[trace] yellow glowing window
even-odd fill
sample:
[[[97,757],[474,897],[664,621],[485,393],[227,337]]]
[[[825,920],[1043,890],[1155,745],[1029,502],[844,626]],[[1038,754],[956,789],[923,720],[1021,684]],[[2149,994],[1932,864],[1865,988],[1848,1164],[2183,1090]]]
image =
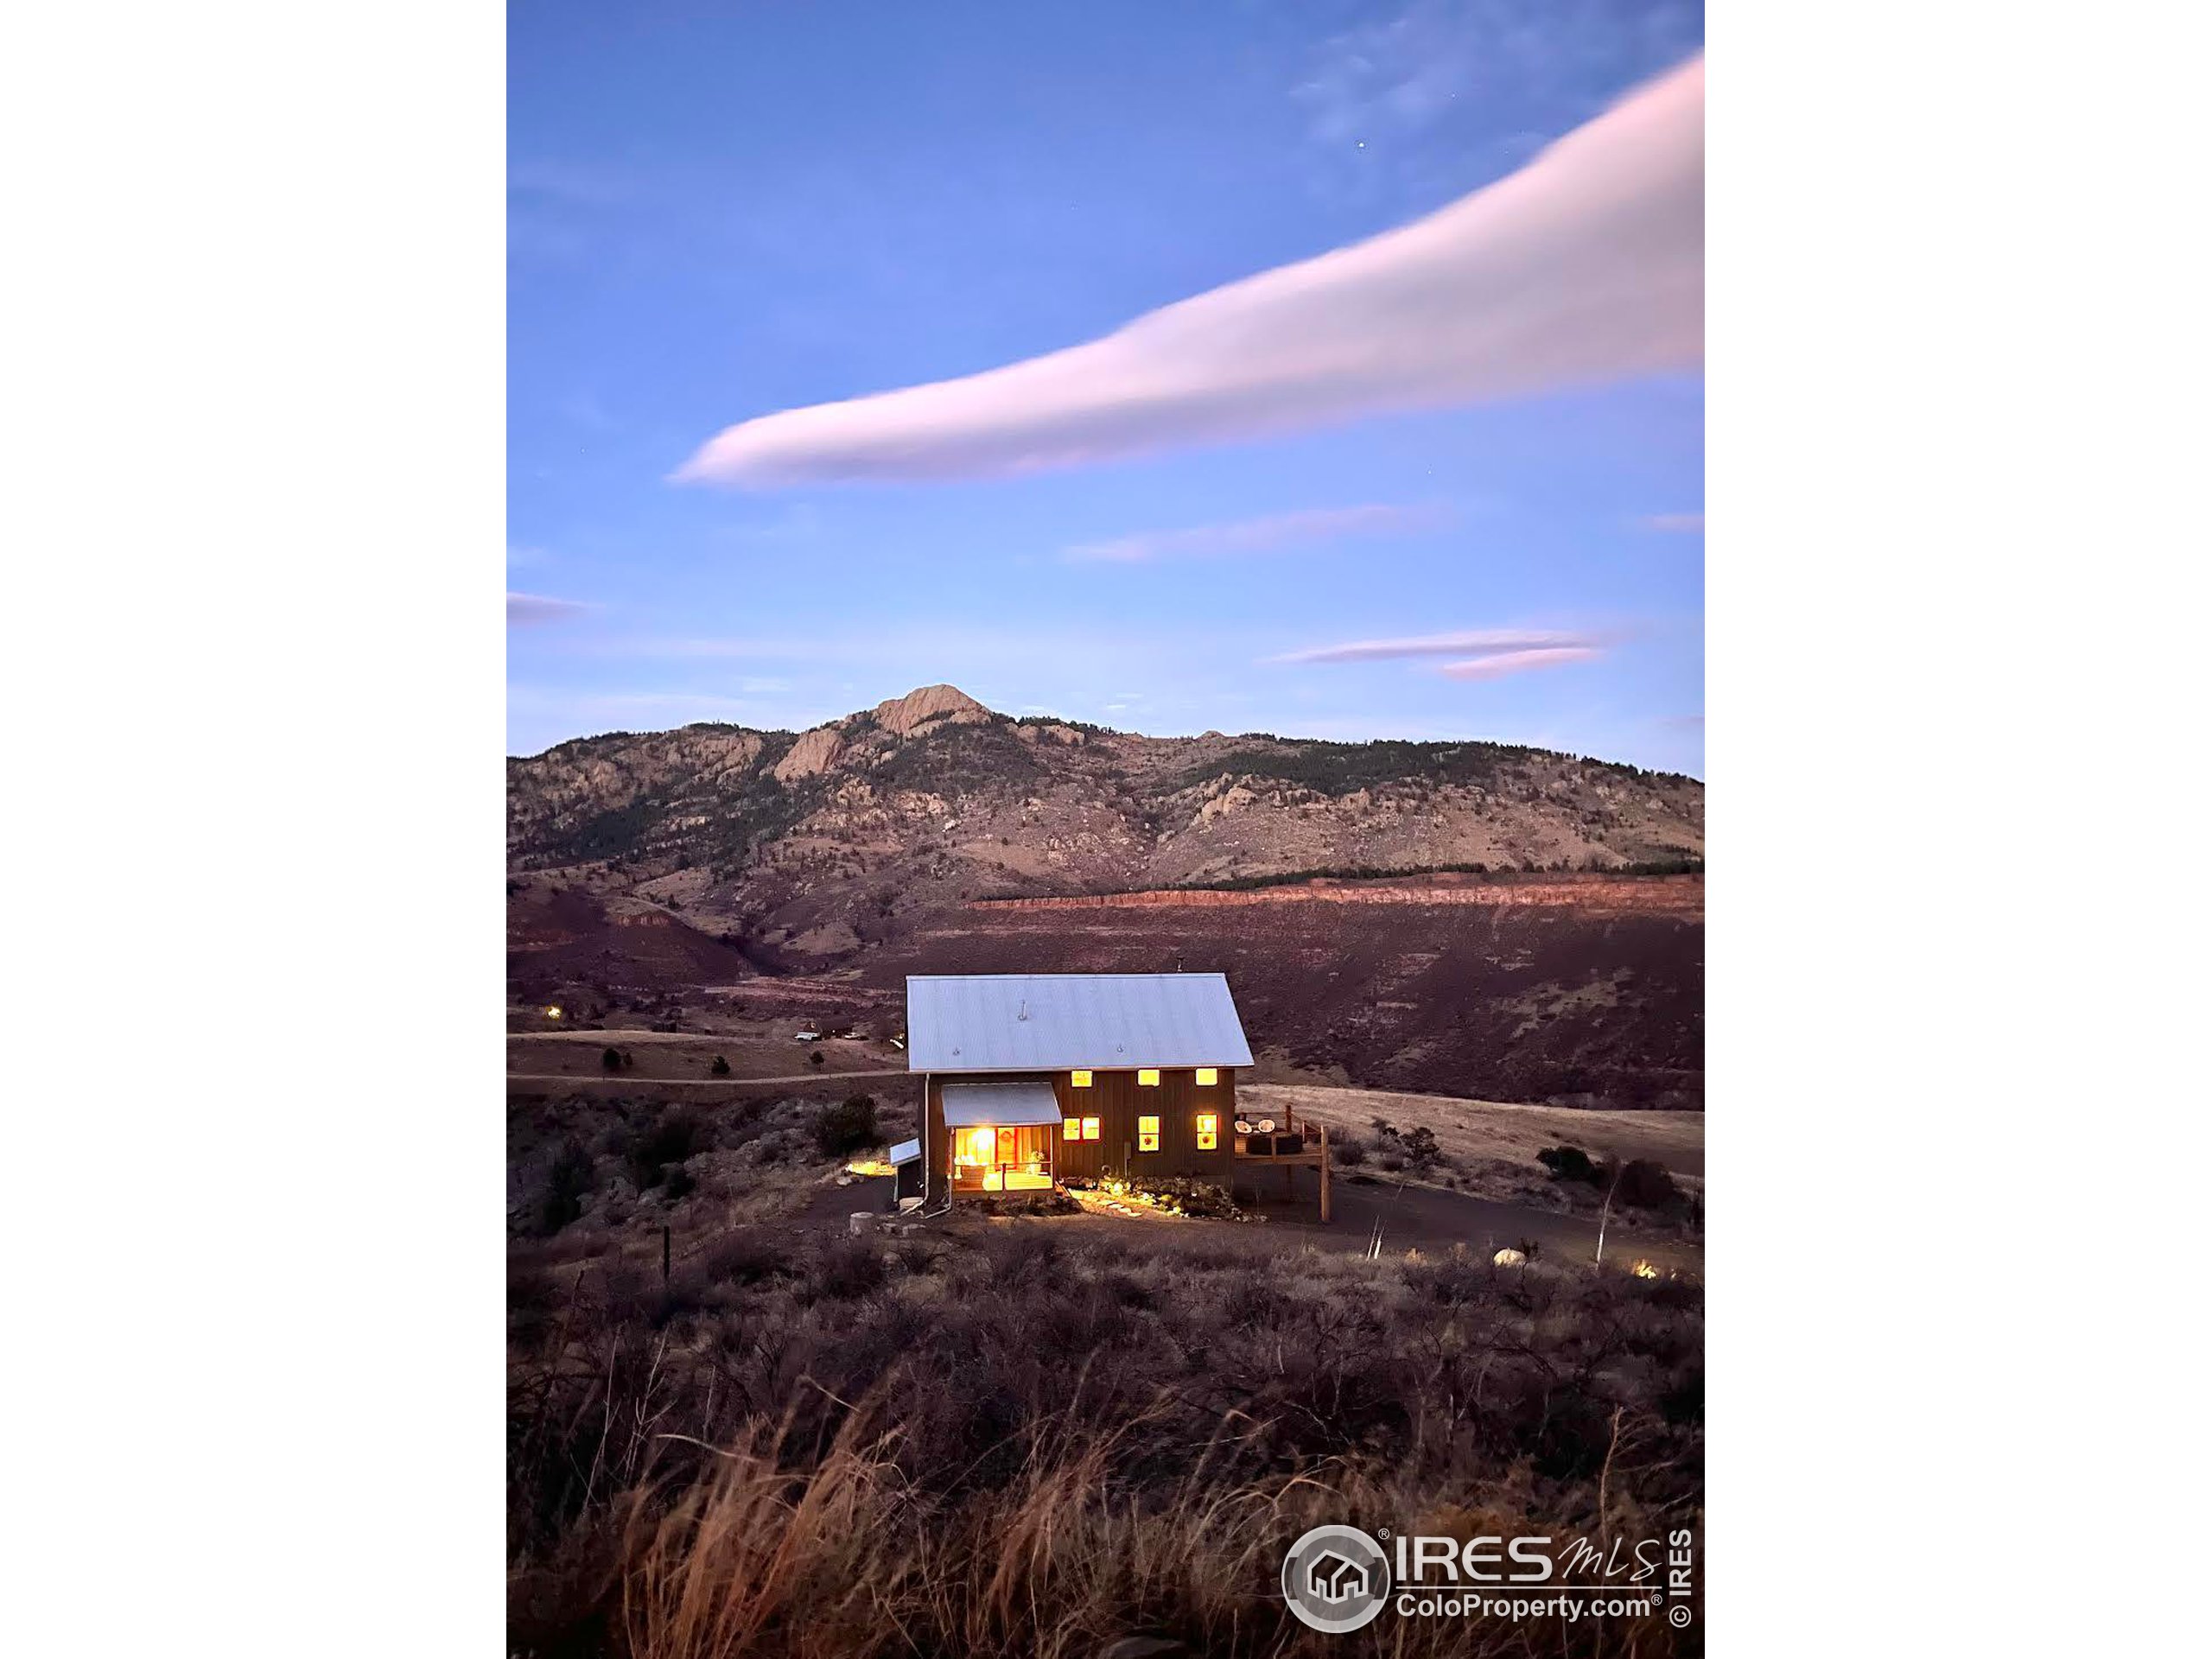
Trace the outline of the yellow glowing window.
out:
[[[1138,1151],[1142,1152],[1156,1152],[1160,1150],[1160,1119],[1158,1116],[1141,1115],[1138,1119]]]
[[[1066,1141],[1079,1141],[1082,1137],[1082,1120],[1076,1116],[1069,1116],[1064,1120],[1064,1137]]]
[[[1212,1086],[1218,1083],[1218,1074],[1217,1068],[1211,1067],[1201,1067],[1195,1070],[1195,1082],[1198,1086]]]
[[[1198,1148],[1201,1150],[1217,1149],[1218,1116],[1212,1113],[1196,1114],[1196,1136]]]
[[[1099,1141],[1101,1131],[1101,1118],[1096,1116],[1086,1116],[1081,1121],[1083,1139],[1089,1141]]]
[[[1076,1088],[1090,1088],[1093,1083],[1093,1072],[1089,1070],[1075,1070],[1071,1072],[1071,1086]]]
[[[1140,1087],[1156,1087],[1160,1085],[1160,1073],[1157,1069],[1141,1069],[1138,1073],[1138,1083]]]

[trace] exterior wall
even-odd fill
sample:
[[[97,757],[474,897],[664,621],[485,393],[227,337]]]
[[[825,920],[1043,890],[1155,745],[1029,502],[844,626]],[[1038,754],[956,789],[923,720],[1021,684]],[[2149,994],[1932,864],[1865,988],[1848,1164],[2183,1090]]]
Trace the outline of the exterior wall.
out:
[[[1157,1087],[1140,1087],[1136,1070],[1094,1070],[1091,1087],[1076,1089],[1067,1071],[1049,1074],[1064,1117],[1095,1116],[1102,1119],[1099,1141],[1068,1142],[1060,1127],[1049,1132],[1058,1178],[1094,1179],[1107,1172],[1192,1176],[1228,1187],[1235,1165],[1236,1071],[1224,1065],[1215,1085],[1200,1088],[1192,1068],[1161,1068]],[[942,1200],[950,1186],[951,1144],[944,1120],[942,1087],[948,1083],[1014,1080],[1005,1075],[938,1073],[927,1080],[925,1149],[931,1201]],[[1138,1152],[1138,1117],[1143,1114],[1160,1116],[1160,1149],[1156,1153]],[[1217,1115],[1217,1147],[1203,1152],[1196,1145],[1196,1116],[1205,1110]]]

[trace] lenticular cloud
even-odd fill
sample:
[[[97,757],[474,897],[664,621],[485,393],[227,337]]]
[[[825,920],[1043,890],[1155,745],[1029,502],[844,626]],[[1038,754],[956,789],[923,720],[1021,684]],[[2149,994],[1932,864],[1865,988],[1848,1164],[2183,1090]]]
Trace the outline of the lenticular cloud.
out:
[[[1281,267],[1156,310],[1096,340],[963,378],[766,416],[726,429],[683,465],[676,479],[758,487],[850,480],[907,480],[992,476],[1099,462],[1182,446],[1297,430],[1382,412],[1500,398],[1697,366],[1703,354],[1703,60],[1700,55],[1548,147],[1521,170],[1409,226],[1299,264]]]

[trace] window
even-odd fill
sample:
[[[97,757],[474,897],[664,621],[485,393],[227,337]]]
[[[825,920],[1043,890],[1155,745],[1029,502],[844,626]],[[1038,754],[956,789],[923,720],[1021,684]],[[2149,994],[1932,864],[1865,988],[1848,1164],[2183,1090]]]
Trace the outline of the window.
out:
[[[1071,1142],[1082,1141],[1096,1141],[1101,1136],[1101,1118],[1095,1116],[1068,1116],[1064,1119],[1064,1139]]]
[[[1195,1084],[1201,1087],[1216,1085],[1218,1081],[1218,1068],[1210,1067],[1198,1067],[1195,1072]]]
[[[1075,1070],[1071,1072],[1071,1086],[1078,1089],[1089,1089],[1093,1085],[1093,1072],[1089,1070]]]
[[[1197,1146],[1199,1150],[1217,1149],[1218,1116],[1213,1113],[1199,1113],[1195,1117]]]
[[[1138,1135],[1137,1149],[1141,1152],[1159,1152],[1160,1144],[1160,1117],[1155,1115],[1141,1115],[1138,1119]]]
[[[1086,1116],[1082,1120],[1082,1139],[1090,1141],[1099,1141],[1101,1130],[1101,1118],[1096,1116]]]
[[[1160,1072],[1156,1069],[1141,1069],[1138,1072],[1138,1084],[1141,1087],[1159,1087],[1160,1079]]]

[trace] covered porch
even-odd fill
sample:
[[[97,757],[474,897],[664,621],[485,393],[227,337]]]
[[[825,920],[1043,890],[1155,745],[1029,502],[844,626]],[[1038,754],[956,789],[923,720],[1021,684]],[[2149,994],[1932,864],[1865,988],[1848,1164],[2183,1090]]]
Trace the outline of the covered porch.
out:
[[[950,1187],[956,1196],[1052,1190],[1058,1182],[1055,1137],[1062,1122],[1059,1104],[1049,1081],[946,1084],[943,1090],[944,1118],[950,1147]]]

